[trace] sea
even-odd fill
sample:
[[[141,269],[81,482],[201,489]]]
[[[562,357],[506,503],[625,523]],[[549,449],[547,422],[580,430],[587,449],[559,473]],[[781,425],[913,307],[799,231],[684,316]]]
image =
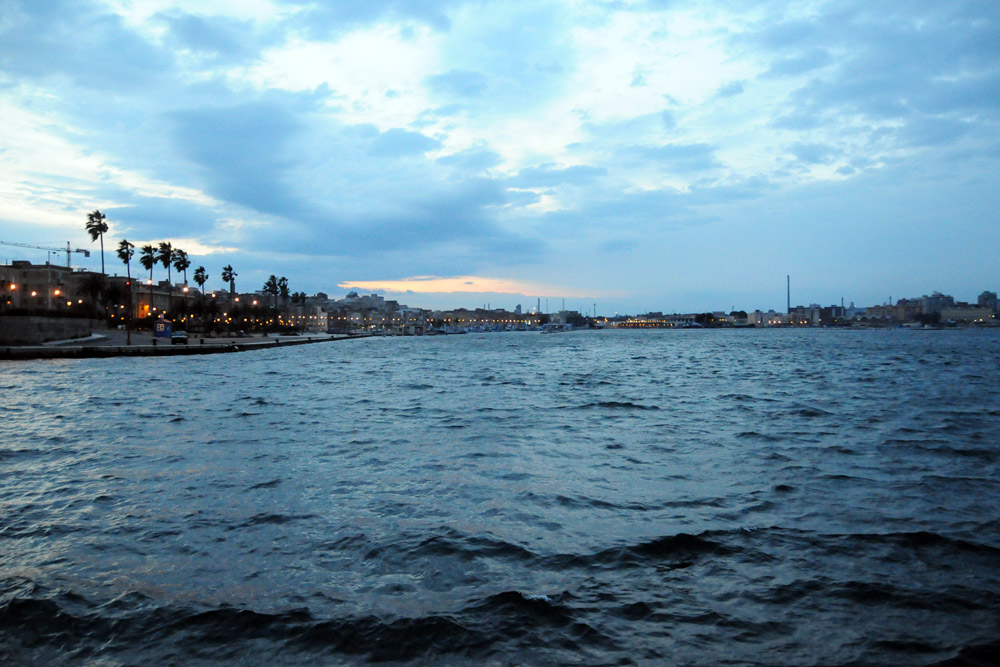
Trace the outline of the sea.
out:
[[[365,664],[574,665],[977,665],[1000,663],[1000,332],[985,330],[756,330],[529,332],[359,339],[221,355],[1,362],[0,370],[0,663],[19,665]]]

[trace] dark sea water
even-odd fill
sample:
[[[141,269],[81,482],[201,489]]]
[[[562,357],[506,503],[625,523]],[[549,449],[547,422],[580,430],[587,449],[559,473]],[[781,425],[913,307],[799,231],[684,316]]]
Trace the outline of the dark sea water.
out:
[[[527,333],[359,340],[227,355],[0,363],[0,662],[10,664],[328,664],[407,661],[429,664],[690,664],[695,665],[998,664],[1000,638],[1000,332],[976,331],[747,331],[579,332],[549,336]]]

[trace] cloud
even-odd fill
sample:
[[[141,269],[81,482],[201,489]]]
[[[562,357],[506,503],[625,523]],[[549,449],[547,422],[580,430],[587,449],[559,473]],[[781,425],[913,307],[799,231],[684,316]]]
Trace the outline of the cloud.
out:
[[[121,198],[126,205],[106,207],[103,211],[117,228],[117,233],[140,238],[155,238],[167,235],[179,237],[198,237],[211,244],[213,238],[223,242],[221,225],[219,223],[220,211],[213,207],[183,199],[163,197],[139,197],[127,195]]]
[[[367,0],[363,3],[352,0],[325,0],[321,3],[301,0],[277,0],[281,4],[289,7],[290,22],[296,30],[303,31],[313,38],[326,39],[358,26],[368,25],[381,20],[399,20],[416,21],[438,30],[447,31],[451,25],[447,10],[456,3],[445,0]]]
[[[706,170],[720,165],[714,156],[715,147],[705,144],[667,144],[665,145],[638,145],[630,146],[625,149],[626,153],[643,159],[658,162],[665,168],[674,171],[686,172]]]
[[[552,164],[546,164],[536,167],[523,169],[515,176],[508,181],[512,187],[525,188],[551,187],[563,184],[576,185],[582,185],[607,174],[607,169],[586,165],[578,165],[565,168],[558,168]]]
[[[793,56],[782,58],[775,62],[771,66],[762,76],[768,78],[799,75],[830,64],[832,59],[829,53],[823,49],[814,49],[807,52]]]
[[[809,165],[820,164],[829,164],[838,154],[837,150],[829,146],[818,144],[799,143],[790,147],[790,151],[795,157],[799,161]]]
[[[500,275],[549,285],[634,284],[636,304],[696,291],[711,281],[747,284],[770,267],[750,259],[778,250],[787,257],[829,241],[832,230],[854,229],[853,211],[868,222],[855,230],[859,246],[900,235],[892,220],[922,219],[933,204],[957,239],[980,239],[973,251],[997,253],[995,199],[1000,113],[1000,18],[994,3],[971,0],[868,3],[858,0],[799,3],[583,3],[490,3],[418,0],[279,0],[199,6],[168,0],[146,3],[11,0],[0,17],[0,184],[2,237],[32,242],[31,229],[70,239],[82,237],[81,215],[99,206],[129,238],[179,238],[205,253],[227,247],[244,273],[281,271],[307,290],[327,288],[338,279],[405,275]],[[938,248],[931,225],[912,233],[912,246],[928,256]],[[971,262],[938,258],[954,277],[967,274]],[[885,214],[882,189],[893,190],[893,215]],[[834,197],[851,200],[844,212]]]
[[[286,109],[267,103],[247,103],[238,106],[222,108],[205,108],[171,112],[164,115],[178,153],[201,168],[206,191],[216,197],[263,213],[286,216],[304,212],[303,204],[291,192],[287,179],[288,172],[298,161],[289,149],[291,142],[301,127],[295,116]]]
[[[437,158],[437,164],[449,166],[469,172],[478,172],[498,166],[502,161],[501,156],[496,152],[487,148],[480,148],[476,147],[464,150]]]
[[[370,145],[370,154],[374,156],[398,158],[404,156],[422,155],[422,154],[440,147],[441,142],[418,132],[409,131],[399,128],[394,128],[380,134]]]
[[[158,85],[172,64],[172,57],[128,28],[119,16],[104,11],[96,4],[83,0],[79,3],[56,0],[49,2],[18,2],[6,3],[3,18],[0,22],[0,59],[6,72],[26,77],[49,80],[62,76],[79,85],[107,92],[124,88],[143,90]]]
[[[260,45],[260,36],[255,33],[252,23],[224,17],[208,17],[177,13],[166,13],[160,15],[161,20],[166,24],[173,42],[177,48],[188,50],[227,63],[245,61],[256,55]]]
[[[344,281],[337,285],[343,289],[359,289],[367,291],[381,291],[395,294],[414,293],[481,293],[519,295],[536,297],[557,294],[567,297],[590,297],[596,293],[571,287],[535,283],[513,279],[473,276],[456,276],[452,277],[430,276],[415,276],[407,278],[399,279],[356,281]]]
[[[718,98],[726,98],[741,94],[744,90],[743,82],[739,81],[732,81],[725,84],[719,88],[716,94]]]
[[[488,84],[488,78],[482,73],[459,69],[455,69],[441,74],[437,74],[427,77],[426,82],[429,88],[433,91],[441,94],[465,97],[480,97],[485,91]]]

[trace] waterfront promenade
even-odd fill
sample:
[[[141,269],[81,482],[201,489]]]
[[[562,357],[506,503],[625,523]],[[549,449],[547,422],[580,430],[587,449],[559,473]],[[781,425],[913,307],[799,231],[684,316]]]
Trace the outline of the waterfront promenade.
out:
[[[150,332],[131,332],[131,345],[126,345],[126,332],[118,330],[107,330],[88,338],[66,341],[54,341],[42,345],[24,346],[0,346],[0,360],[36,359],[91,358],[122,356],[161,356],[228,353],[258,350],[269,348],[337,341],[358,337],[346,334],[306,334],[293,336],[274,334],[266,336],[261,335],[204,337],[199,335],[191,335],[187,344],[172,344],[169,339],[154,339]]]

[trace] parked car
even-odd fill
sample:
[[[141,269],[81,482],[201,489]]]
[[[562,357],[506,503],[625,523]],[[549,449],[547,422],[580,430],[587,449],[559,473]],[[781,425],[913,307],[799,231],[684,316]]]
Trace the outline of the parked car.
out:
[[[171,344],[179,344],[188,345],[188,337],[186,331],[177,331],[172,333],[171,338]]]

